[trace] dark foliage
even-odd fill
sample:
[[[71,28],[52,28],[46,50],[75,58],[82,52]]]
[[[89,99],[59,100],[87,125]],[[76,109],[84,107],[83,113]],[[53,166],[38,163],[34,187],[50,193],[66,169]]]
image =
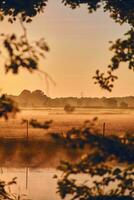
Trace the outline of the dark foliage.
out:
[[[2,34],[3,44],[8,54],[8,59],[6,59],[5,67],[6,73],[10,71],[10,69],[13,73],[17,74],[20,68],[25,68],[31,72],[34,70],[37,70],[38,68],[39,61],[42,56],[43,60],[45,57],[44,52],[49,51],[49,48],[43,38],[38,41],[33,42],[33,44],[28,41],[26,33],[19,38],[14,34],[8,35]]]
[[[103,200],[104,199],[115,199],[113,200],[122,199],[133,199],[133,197],[134,189],[133,191],[134,180],[133,178],[134,168],[127,168],[123,169],[119,168],[111,168],[104,165],[96,166],[91,168],[87,168],[81,164],[75,165],[71,165],[71,168],[68,169],[69,166],[65,163],[62,163],[60,169],[60,170],[64,171],[65,175],[64,173],[62,180],[58,180],[58,192],[59,192],[62,199],[66,198],[65,197],[70,195],[70,199],[90,200],[99,199]],[[88,178],[84,181],[78,184],[77,177],[78,174],[82,174],[80,175],[86,174]],[[93,180],[92,184],[91,182],[93,177],[99,177]],[[115,187],[109,188],[115,183]],[[84,168],[86,172],[82,172]],[[75,178],[72,178],[72,174]]]
[[[90,13],[91,13],[101,7],[102,7],[105,13],[107,11],[110,12],[110,15],[115,21],[120,23],[121,24],[125,22],[130,23],[128,24],[134,25],[134,1],[132,0],[98,0],[62,0],[62,1],[65,5],[69,5],[73,8],[77,8],[75,7],[79,6],[83,4],[86,4]]]
[[[96,128],[96,124],[95,126],[94,121],[92,122],[88,121],[90,122],[86,122],[82,128],[73,128],[70,130],[64,133],[52,133],[52,137],[58,142],[63,143],[69,147],[69,148],[78,149],[82,149],[87,146],[90,146],[90,148],[96,150],[94,151],[89,152],[89,156],[88,158],[90,162],[90,164],[96,164],[103,161],[104,162],[111,161],[112,159],[116,160],[121,163],[124,163],[133,164],[134,160],[134,153],[133,155],[134,147],[134,135],[130,135],[128,134],[124,135],[125,141],[126,139],[126,144],[122,143],[121,139],[117,136],[114,135],[110,136],[103,136]]]
[[[15,176],[11,181],[7,182],[3,181],[0,181],[0,199],[3,200],[18,200],[16,199],[20,200],[18,199],[24,200],[24,199],[26,200],[25,195],[21,195],[13,194],[10,189],[12,188],[9,188],[13,185],[17,184],[16,178],[17,179]]]
[[[98,70],[96,70],[96,75],[92,77],[94,78],[92,79],[95,79],[95,84],[99,84],[101,88],[109,91],[110,92],[112,91],[114,84],[113,86],[113,82],[117,79],[117,76],[113,75],[110,69],[107,73],[107,75],[104,74],[106,73],[102,73]]]
[[[113,88],[113,83],[117,78],[113,73],[113,71],[119,68],[121,63],[124,62],[128,63],[128,68],[130,69],[134,69],[134,28],[133,30],[134,24],[134,1],[132,0],[81,0],[63,0],[64,5],[70,5],[73,9],[83,4],[86,4],[90,13],[91,13],[101,7],[103,8],[104,12],[108,12],[110,13],[110,17],[120,24],[127,23],[131,26],[131,30],[124,35],[128,38],[124,39],[119,39],[113,43],[111,47],[110,46],[110,50],[114,52],[114,56],[111,59],[111,63],[108,67],[108,71],[106,75],[103,73],[99,72],[99,70],[96,71],[96,75],[93,78],[96,80],[95,83],[99,84],[102,89],[105,89],[111,92]]]
[[[113,75],[113,71],[117,70],[119,67],[121,63],[127,63],[129,69],[134,71],[134,30],[133,28],[125,34],[125,36],[128,38],[124,39],[118,39],[116,42],[111,44],[110,50],[114,52],[114,56],[111,59],[111,63],[108,67],[109,69],[107,74],[109,75],[105,76],[104,73],[100,73],[98,69],[96,72],[96,76],[92,77],[97,80],[96,81],[95,83],[97,83],[104,89],[109,90],[107,91],[112,91],[113,85],[114,87],[113,83],[117,78],[117,76]]]
[[[11,22],[15,21],[17,16],[21,16],[22,20],[27,22],[31,22],[32,17],[36,16],[37,14],[38,13],[43,12],[45,5],[46,7],[47,0],[15,0],[1,0],[0,2],[1,20],[3,20],[5,16],[8,16],[8,20]]]
[[[5,117],[3,118],[8,119],[9,116],[12,115],[14,116],[19,110],[15,102],[10,98],[6,97],[6,95],[2,95],[0,98],[0,117]]]
[[[42,123],[39,122],[35,119],[31,119],[29,123],[33,128],[38,128],[45,129],[49,129],[53,121],[52,120],[46,121]]]
[[[134,193],[134,165],[133,167],[134,159],[133,152],[134,150],[133,135],[126,135],[127,142],[124,144],[119,137],[115,136],[104,136],[95,129],[95,124],[93,123],[97,120],[92,121],[94,122],[89,122],[80,129],[73,129],[65,133],[59,134],[52,134],[52,137],[57,141],[64,144],[64,145],[76,150],[83,149],[83,155],[77,163],[71,163],[67,161],[62,161],[58,169],[63,172],[62,178],[58,179],[58,192],[63,200],[66,196],[67,197],[72,200],[76,199],[78,200],[111,199],[133,199]],[[88,145],[89,149],[88,153],[85,152],[85,148],[86,148]],[[84,175],[87,177],[79,179],[81,178],[79,177]]]

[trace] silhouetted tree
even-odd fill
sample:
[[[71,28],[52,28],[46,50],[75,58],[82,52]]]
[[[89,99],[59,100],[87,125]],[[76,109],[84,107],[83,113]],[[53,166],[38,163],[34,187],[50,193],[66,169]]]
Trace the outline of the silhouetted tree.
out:
[[[31,96],[31,92],[30,91],[25,89],[25,90],[22,91],[19,96],[22,98],[27,99]]]
[[[18,106],[17,106],[16,102],[15,102],[11,99],[6,96],[7,95],[2,95],[0,98],[0,117],[3,117],[7,120],[9,116],[15,116],[17,112],[19,112]]]

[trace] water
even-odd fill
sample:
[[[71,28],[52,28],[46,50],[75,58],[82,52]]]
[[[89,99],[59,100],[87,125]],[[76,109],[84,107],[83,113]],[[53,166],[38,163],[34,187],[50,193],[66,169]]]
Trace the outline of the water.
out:
[[[57,179],[53,179],[55,174],[59,176],[61,175],[61,172],[57,171],[56,168],[59,164],[61,159],[62,160],[75,161],[80,158],[81,150],[79,153],[74,150],[71,150],[61,144],[57,144],[53,142],[47,142],[43,140],[36,140],[38,139],[26,141],[22,139],[5,138],[0,140],[0,161],[1,165],[0,172],[0,180],[5,180],[6,182],[10,181],[15,177],[17,177],[17,185],[11,187],[11,192],[19,195],[26,194],[28,199],[37,200],[56,200],[60,199],[58,194],[56,192],[57,183]]]
[[[62,177],[62,173],[53,168],[39,168],[35,169],[29,168],[2,168],[1,170],[0,179],[5,181],[7,182],[12,180],[12,178],[17,177],[17,184],[10,187],[11,192],[12,194],[16,194],[21,196],[25,194],[26,196],[26,200],[62,200],[57,192],[57,179],[54,179],[55,174],[59,176],[57,177]],[[77,179],[77,183],[81,184],[82,183],[86,181],[86,185],[93,186],[93,180],[101,180],[100,177],[91,177],[85,174],[80,174],[73,177]],[[117,184],[115,181],[114,185],[112,184],[107,188],[102,187],[105,192],[109,190],[109,189],[113,189],[116,188]],[[68,200],[68,197],[65,199]]]
[[[10,181],[13,179],[11,178],[17,177],[17,185],[15,185],[11,186],[11,189],[12,193],[21,194],[26,194],[28,199],[37,200],[58,200],[60,199],[58,194],[56,192],[57,182],[56,184],[56,179],[53,178],[55,174],[57,174],[58,173],[56,169],[52,168],[40,169],[18,168],[3,168],[0,177],[1,180]]]

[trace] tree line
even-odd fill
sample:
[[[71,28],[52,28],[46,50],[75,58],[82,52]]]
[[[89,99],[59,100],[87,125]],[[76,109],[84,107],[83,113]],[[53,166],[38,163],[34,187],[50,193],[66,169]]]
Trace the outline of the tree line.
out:
[[[15,101],[17,102],[20,107],[36,107],[34,108],[43,107],[64,107],[68,104],[75,107],[86,108],[133,108],[134,106],[134,98],[133,96],[125,97],[116,97],[108,98],[104,97],[100,98],[94,97],[95,98],[87,97],[80,97],[82,98],[74,97],[67,97],[51,98],[47,96],[40,90],[36,90],[32,92],[28,90],[24,90],[19,94],[21,95],[16,96],[10,95],[9,97]]]

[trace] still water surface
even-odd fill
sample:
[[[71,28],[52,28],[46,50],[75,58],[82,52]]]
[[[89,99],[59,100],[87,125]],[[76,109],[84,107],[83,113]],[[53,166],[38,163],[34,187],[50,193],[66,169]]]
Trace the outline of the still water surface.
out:
[[[57,185],[56,181],[57,180],[52,177],[59,172],[55,171],[57,170],[52,168],[39,169],[19,168],[20,169],[10,168],[2,168],[1,171],[0,178],[1,180],[10,181],[13,179],[11,178],[17,177],[17,185],[11,186],[11,190],[13,193],[22,194],[26,194],[28,198],[28,199],[37,200],[58,200],[60,199],[58,195],[57,193],[56,195],[56,189]]]

